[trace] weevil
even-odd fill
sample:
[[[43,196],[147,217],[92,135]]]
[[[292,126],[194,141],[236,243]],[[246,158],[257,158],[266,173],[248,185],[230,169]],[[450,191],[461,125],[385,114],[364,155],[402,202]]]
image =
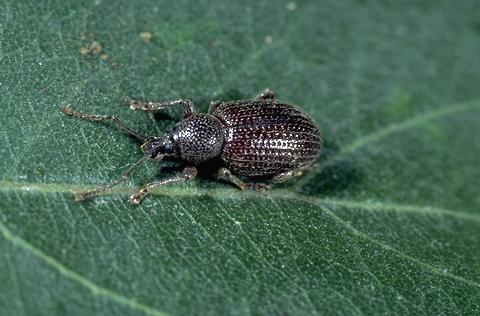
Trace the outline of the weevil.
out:
[[[182,173],[171,177],[146,184],[135,194],[130,197],[129,201],[137,205],[153,188],[170,183],[190,180],[197,175],[197,167],[213,159],[219,159],[221,163],[217,171],[217,178],[229,182],[243,190],[248,189],[262,190],[270,188],[270,184],[254,181],[260,177],[272,183],[283,182],[302,174],[303,170],[313,165],[321,153],[323,141],[320,131],[314,122],[305,112],[290,104],[277,101],[272,91],[267,89],[254,99],[229,101],[212,101],[207,113],[197,113],[191,100],[184,99],[162,102],[144,101],[127,99],[126,103],[133,110],[142,110],[148,112],[153,112],[168,108],[177,107],[183,108],[183,119],[161,136],[146,137],[126,125],[115,116],[90,114],[74,111],[69,105],[62,108],[63,113],[76,118],[92,122],[111,121],[120,129],[142,142],[143,157],[134,163],[117,179],[103,187],[76,194],[76,201],[82,201],[104,192],[125,181],[136,167],[148,160],[160,160],[167,158],[182,161],[185,165]],[[249,178],[251,182],[244,182],[238,176]]]

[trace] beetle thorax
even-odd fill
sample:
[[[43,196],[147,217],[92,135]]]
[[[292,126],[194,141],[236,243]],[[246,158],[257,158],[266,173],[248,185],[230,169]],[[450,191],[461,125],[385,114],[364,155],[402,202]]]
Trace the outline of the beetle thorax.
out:
[[[194,114],[176,124],[172,134],[172,136],[179,158],[193,164],[198,164],[219,156],[221,152],[224,140],[224,129],[222,123],[214,116],[207,114]]]

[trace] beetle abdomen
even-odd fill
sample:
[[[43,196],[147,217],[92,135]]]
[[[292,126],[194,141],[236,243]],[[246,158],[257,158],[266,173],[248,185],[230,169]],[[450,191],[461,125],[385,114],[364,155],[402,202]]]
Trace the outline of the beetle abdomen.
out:
[[[308,167],[313,164],[319,155],[322,147],[322,139],[319,131],[312,120],[302,111],[288,104],[273,101],[253,100],[240,100],[229,102],[221,103],[212,108],[211,114],[219,118],[225,126],[225,140],[221,158],[230,170],[238,174],[246,176],[265,176],[277,174],[295,169]]]

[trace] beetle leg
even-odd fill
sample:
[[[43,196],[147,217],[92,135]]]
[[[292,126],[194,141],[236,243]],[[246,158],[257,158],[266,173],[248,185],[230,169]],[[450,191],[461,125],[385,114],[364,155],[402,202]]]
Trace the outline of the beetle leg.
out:
[[[248,189],[246,183],[242,181],[231,173],[231,171],[226,168],[223,167],[218,170],[218,178],[225,181],[229,182],[233,184],[242,190],[244,190]]]
[[[256,96],[255,100],[275,100],[275,96],[273,92],[269,89],[267,88],[260,94]]]
[[[212,113],[218,105],[219,106],[222,102],[223,101],[214,100],[216,101],[211,101],[209,105],[208,112],[208,113]]]
[[[295,177],[302,175],[302,170],[298,169],[294,170],[291,170],[286,172],[280,173],[274,176],[273,175],[272,181],[275,183],[281,183],[289,180]]]
[[[99,194],[100,193],[110,190],[113,187],[117,185],[126,181],[134,169],[142,163],[150,158],[148,155],[146,155],[131,165],[120,177],[108,184],[102,187],[95,189],[75,194],[75,200],[78,201],[83,201]]]
[[[98,122],[106,120],[110,120],[119,128],[128,134],[134,137],[140,141],[145,142],[148,138],[142,135],[133,129],[127,126],[119,119],[115,116],[111,115],[97,115],[84,113],[75,111],[69,106],[65,106],[61,108],[61,111],[67,115],[80,119],[91,122]]]
[[[137,110],[138,109],[149,112],[153,112],[164,109],[179,106],[183,107],[183,117],[185,118],[191,115],[195,112],[195,109],[192,101],[187,99],[181,99],[162,102],[147,101],[143,101],[132,99],[127,98],[123,101],[133,110]]]
[[[246,190],[251,189],[259,191],[265,190],[270,188],[271,187],[267,184],[259,182],[253,182],[247,183],[242,181],[237,177],[231,173],[231,171],[226,168],[223,167],[218,170],[218,178],[225,181],[229,182],[233,184],[242,190]]]
[[[170,178],[160,180],[149,183],[143,186],[137,193],[129,197],[129,202],[133,204],[139,204],[144,197],[154,188],[162,185],[171,183],[176,182],[181,182],[189,180],[193,178],[197,175],[197,169],[194,167],[185,167],[182,174],[177,175]]]

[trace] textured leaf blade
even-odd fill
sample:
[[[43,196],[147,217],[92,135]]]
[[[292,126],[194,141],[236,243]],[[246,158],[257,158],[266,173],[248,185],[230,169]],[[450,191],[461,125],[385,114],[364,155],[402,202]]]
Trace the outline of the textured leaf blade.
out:
[[[479,191],[480,121],[478,4],[468,1],[455,2],[379,4],[355,1],[297,1],[295,5],[273,1],[249,2],[199,1],[106,3],[99,1],[75,5],[53,0],[39,3],[3,1],[0,13],[0,119],[0,308],[1,314],[147,314],[152,315],[229,314],[475,314],[480,312],[480,208]],[[110,126],[93,125],[63,117],[58,108],[66,103],[87,112],[115,114],[143,132],[158,134],[174,121],[131,111],[120,102],[125,96],[158,99],[189,97],[204,111],[212,99],[249,98],[267,86],[274,90],[280,99],[298,104],[317,121],[327,139],[324,154],[316,167],[302,178],[265,193],[239,192],[225,184],[205,179],[158,189],[137,208],[127,204],[125,197],[146,181],[171,174],[154,164],[143,167],[127,185],[85,204],[74,203],[72,193],[107,183],[141,155],[137,144]],[[145,42],[138,34],[150,31],[152,40]]]

